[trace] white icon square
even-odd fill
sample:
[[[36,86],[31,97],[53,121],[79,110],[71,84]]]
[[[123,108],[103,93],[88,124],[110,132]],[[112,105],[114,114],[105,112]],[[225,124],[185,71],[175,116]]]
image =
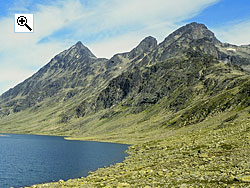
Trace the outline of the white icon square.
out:
[[[20,33],[33,33],[34,31],[34,23],[33,14],[15,14],[15,25],[14,23],[15,27],[15,32]]]

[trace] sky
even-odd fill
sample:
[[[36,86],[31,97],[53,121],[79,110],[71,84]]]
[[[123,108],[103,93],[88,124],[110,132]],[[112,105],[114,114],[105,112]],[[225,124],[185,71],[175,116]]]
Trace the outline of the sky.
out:
[[[118,0],[7,0],[0,0],[0,94],[20,83],[32,75],[45,65],[57,54],[80,41],[86,46],[98,57],[110,58],[117,53],[129,51],[133,48],[138,45],[141,40],[148,36],[153,36],[160,42],[172,32],[185,24],[192,22],[202,23],[215,33],[216,37],[221,41],[239,45],[250,44],[250,0],[154,0],[128,0],[124,1]],[[14,15],[19,14],[34,14],[34,33],[14,33]]]

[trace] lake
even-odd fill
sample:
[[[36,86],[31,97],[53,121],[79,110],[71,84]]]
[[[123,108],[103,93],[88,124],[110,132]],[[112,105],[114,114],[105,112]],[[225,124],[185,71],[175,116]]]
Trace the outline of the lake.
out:
[[[93,171],[98,168],[110,165],[124,160],[126,156],[125,151],[128,147],[128,145],[120,144],[83,141],[72,141],[66,140],[62,137],[54,136],[46,136],[30,135],[2,134],[0,132],[0,135],[7,135],[5,136],[0,136],[0,188],[18,187],[60,180],[61,179],[65,180],[80,177],[87,176],[89,171]]]

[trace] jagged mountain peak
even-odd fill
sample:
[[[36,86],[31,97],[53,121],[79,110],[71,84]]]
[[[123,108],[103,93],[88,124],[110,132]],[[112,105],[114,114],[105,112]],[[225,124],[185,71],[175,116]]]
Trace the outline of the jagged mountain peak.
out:
[[[194,22],[190,22],[192,23],[187,24],[184,26],[183,27],[183,28],[187,28],[189,27],[192,28],[190,27],[195,28],[204,29],[208,29],[206,25],[200,23]]]
[[[156,38],[152,37],[153,36],[149,36],[145,38],[144,38],[136,48],[139,49],[141,49],[147,52],[147,51],[151,51],[153,49],[157,46],[157,42]]]
[[[191,23],[186,25],[182,27],[177,30],[172,34],[184,34],[186,36],[188,35],[194,39],[208,38],[215,38],[214,33],[207,28],[204,24],[201,24],[194,22]]]
[[[181,27],[172,33],[167,37],[165,39],[162,43],[162,44],[166,43],[168,44],[178,40],[186,41],[188,42],[192,40],[203,39],[205,38],[212,41],[212,42],[217,43],[219,42],[216,38],[213,32],[208,29],[204,24],[196,23],[197,22],[193,22]]]
[[[83,45],[81,41],[78,41],[78,42],[69,48],[60,53],[53,58],[51,60],[47,65],[40,69],[39,73],[47,72],[48,70],[49,69],[53,68],[51,69],[60,70],[57,68],[62,68],[63,70],[70,69],[75,69],[75,67],[80,66],[82,65],[80,64],[87,64],[98,59],[87,47]]]
[[[149,36],[145,38],[139,43],[139,45],[138,46],[129,52],[129,58],[132,59],[139,55],[146,53],[147,53],[153,50],[157,47],[157,43],[158,43],[156,39],[157,38],[151,37],[153,36]]]
[[[218,58],[218,54],[216,46],[219,46],[221,43],[215,36],[213,32],[208,29],[204,24],[200,24],[195,22],[188,24],[174,31],[174,32],[167,36],[163,42],[159,44],[159,48],[158,49],[154,54],[157,58],[157,59],[161,61],[167,58],[177,56],[191,50],[202,53],[211,55]]]
[[[96,58],[96,57],[87,47],[83,45],[81,41],[78,41],[77,43],[68,49],[69,50],[64,51],[67,55],[70,54],[75,54],[77,53],[83,55],[85,57],[89,57]]]
[[[79,41],[73,46],[80,47],[84,46],[81,41]]]

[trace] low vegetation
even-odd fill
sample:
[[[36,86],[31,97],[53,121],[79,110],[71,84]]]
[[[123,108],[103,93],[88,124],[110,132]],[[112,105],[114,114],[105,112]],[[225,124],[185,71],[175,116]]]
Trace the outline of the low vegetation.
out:
[[[178,129],[174,128],[167,128],[164,130],[167,134],[164,138],[130,146],[128,151],[129,155],[124,162],[113,165],[105,168],[101,168],[94,172],[90,172],[89,176],[77,179],[72,179],[65,181],[61,180],[57,182],[31,186],[33,187],[59,187],[111,187],[144,187],[142,188],[158,187],[250,187],[250,163],[249,159],[250,153],[250,107],[240,113],[235,112],[225,113],[210,118],[200,123]],[[97,136],[96,140],[99,140]]]

